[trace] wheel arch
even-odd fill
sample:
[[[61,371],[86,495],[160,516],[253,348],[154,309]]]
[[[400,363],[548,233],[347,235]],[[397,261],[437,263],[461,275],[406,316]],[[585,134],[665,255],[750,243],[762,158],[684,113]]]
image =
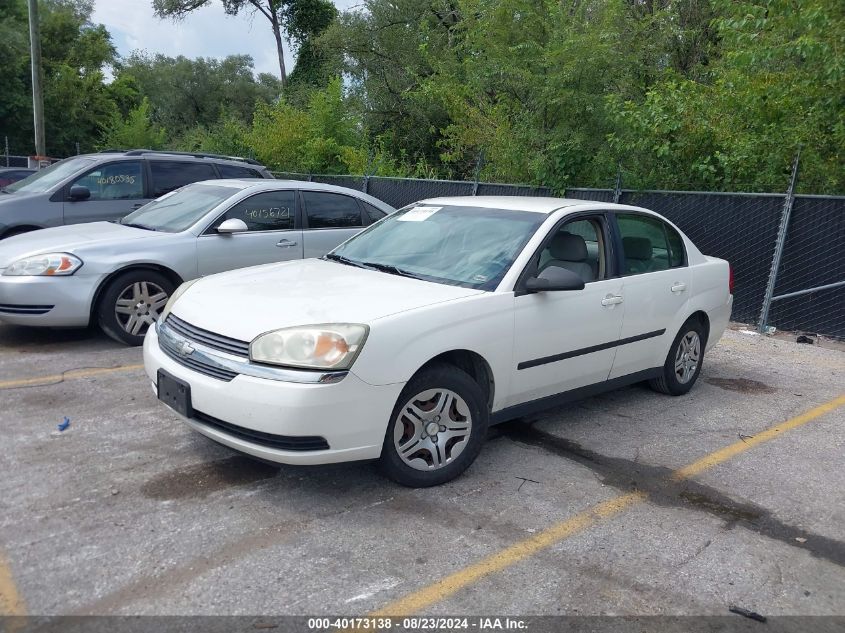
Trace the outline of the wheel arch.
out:
[[[107,286],[117,277],[128,272],[133,272],[139,270],[149,270],[154,271],[165,276],[174,284],[174,288],[179,286],[183,281],[180,275],[173,270],[163,265],[152,263],[134,263],[125,266],[114,271],[105,277],[96,289],[90,308],[90,314],[89,321],[93,323],[96,319],[97,311],[104,292]]]
[[[438,354],[424,363],[415,374],[430,366],[438,364],[445,364],[454,366],[468,374],[477,383],[484,393],[487,401],[488,410],[492,410],[495,393],[495,381],[492,369],[487,360],[479,353],[466,349],[455,349]]]
[[[705,311],[702,310],[698,310],[691,314],[687,321],[697,319],[704,329],[704,339],[702,347],[706,347],[710,332],[710,321],[709,317]]]

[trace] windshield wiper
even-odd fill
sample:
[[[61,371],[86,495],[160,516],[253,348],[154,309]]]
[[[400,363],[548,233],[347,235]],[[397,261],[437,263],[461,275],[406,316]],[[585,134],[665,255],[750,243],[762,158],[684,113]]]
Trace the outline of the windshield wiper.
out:
[[[157,231],[158,229],[147,225],[136,223],[121,223],[122,225],[134,228],[143,229],[141,230]]]
[[[377,262],[358,262],[366,267],[391,274],[417,279],[423,279],[422,277],[393,265],[379,263]]]
[[[360,268],[365,268],[369,267],[360,262],[332,253],[324,255],[323,259],[331,261],[335,261],[343,264],[352,266]]]

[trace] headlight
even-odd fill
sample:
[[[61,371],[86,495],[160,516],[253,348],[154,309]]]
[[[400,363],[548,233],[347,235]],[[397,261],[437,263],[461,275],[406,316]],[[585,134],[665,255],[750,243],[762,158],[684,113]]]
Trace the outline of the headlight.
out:
[[[192,286],[199,278],[182,283],[175,291],[174,291],[168,300],[159,318],[159,322],[163,322],[169,314],[173,306],[180,296]]]
[[[14,262],[2,273],[7,276],[64,276],[71,275],[84,264],[80,259],[70,254],[64,253],[50,253],[28,257]]]
[[[363,346],[369,330],[368,326],[356,324],[321,324],[317,325],[286,328],[262,334],[253,340],[250,346],[250,359],[257,362],[293,367],[316,369],[349,369]]]

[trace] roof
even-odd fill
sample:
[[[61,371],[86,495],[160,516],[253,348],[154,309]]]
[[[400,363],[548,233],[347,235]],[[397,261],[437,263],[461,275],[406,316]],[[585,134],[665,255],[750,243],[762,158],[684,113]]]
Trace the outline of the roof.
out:
[[[548,214],[565,207],[572,207],[580,205],[595,204],[594,201],[574,199],[546,197],[514,196],[455,196],[429,199],[420,201],[420,204],[433,205],[471,207],[526,211]]]
[[[347,195],[352,194],[361,199],[386,212],[394,211],[393,207],[382,201],[361,191],[329,184],[309,181],[254,178],[245,178],[241,179],[217,179],[202,181],[195,184],[203,184],[228,187],[244,190],[249,189],[256,192],[275,190],[280,188],[291,187],[301,190],[310,190],[342,193]]]

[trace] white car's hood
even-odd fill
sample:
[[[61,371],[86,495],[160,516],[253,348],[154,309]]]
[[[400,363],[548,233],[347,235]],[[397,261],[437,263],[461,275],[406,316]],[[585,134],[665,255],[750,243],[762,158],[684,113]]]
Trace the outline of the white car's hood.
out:
[[[179,298],[171,309],[173,314],[193,325],[216,333],[244,341],[250,341],[261,333],[289,326],[329,323],[368,323],[378,318],[420,307],[482,293],[478,290],[424,281],[317,259],[309,259],[252,267],[219,274],[198,281]]]
[[[114,246],[126,241],[154,237],[162,234],[147,230],[106,222],[94,222],[43,229],[8,238],[0,241],[0,270],[13,262],[31,255],[54,252],[63,252],[79,254],[85,247],[106,242]]]

